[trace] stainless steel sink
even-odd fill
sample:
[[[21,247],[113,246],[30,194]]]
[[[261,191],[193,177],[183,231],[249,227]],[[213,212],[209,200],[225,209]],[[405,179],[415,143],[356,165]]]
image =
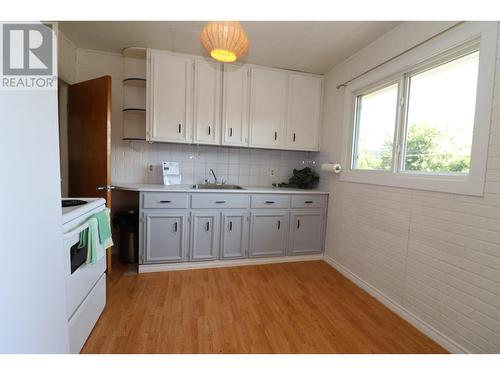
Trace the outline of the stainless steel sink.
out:
[[[192,185],[192,189],[205,189],[224,190],[244,190],[244,188],[238,185],[228,184],[207,184],[203,183],[205,184],[198,184]]]

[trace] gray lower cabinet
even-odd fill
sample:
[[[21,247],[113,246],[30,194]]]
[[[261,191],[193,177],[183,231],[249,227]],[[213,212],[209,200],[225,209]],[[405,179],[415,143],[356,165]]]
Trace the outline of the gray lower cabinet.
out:
[[[222,215],[221,252],[221,259],[229,259],[244,258],[247,256],[248,246],[249,222],[249,212],[224,212],[223,210]]]
[[[142,192],[140,199],[140,216],[142,220],[139,233],[140,245],[140,264],[158,264],[162,263],[241,259],[246,258],[290,256],[320,253],[323,252],[326,222],[327,195],[320,194],[236,193],[207,193],[165,192]]]
[[[219,244],[220,232],[219,225],[220,213],[211,211],[197,212],[191,212],[191,244],[190,259],[194,261],[209,260],[217,259],[219,255]]]
[[[284,256],[286,251],[288,231],[288,217],[289,215],[287,211],[274,211],[252,212],[251,217],[250,239],[249,256],[254,257]]]
[[[323,249],[323,235],[324,231],[323,227],[324,219],[324,210],[313,210],[315,211],[293,212],[292,211],[290,224],[291,228],[289,251],[290,255],[300,254],[317,253],[321,252]]]
[[[145,234],[144,238],[145,256],[144,262],[148,263],[178,262],[185,260],[187,238],[186,231],[187,213],[173,212],[163,213],[144,213],[144,226]]]

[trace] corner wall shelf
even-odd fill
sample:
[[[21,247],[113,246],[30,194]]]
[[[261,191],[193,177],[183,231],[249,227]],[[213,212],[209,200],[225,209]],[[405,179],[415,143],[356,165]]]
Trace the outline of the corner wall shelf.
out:
[[[122,49],[122,54],[125,58],[146,59],[147,49],[148,48],[142,47],[127,47]]]
[[[144,78],[138,78],[131,77],[123,79],[123,82],[134,81],[141,81],[146,82],[146,79]]]
[[[122,138],[122,140],[127,141],[146,141],[146,139],[144,138],[127,137],[126,137]]]
[[[125,112],[130,111],[139,111],[144,112],[147,110],[143,108],[125,108],[121,111]]]
[[[122,110],[123,114],[122,133],[122,139],[125,141],[146,141],[146,104],[147,74],[147,49],[142,47],[129,47],[122,50],[124,69],[124,75],[121,83],[123,88],[123,99]]]
[[[146,85],[146,79],[142,78],[126,78],[122,80],[125,85],[133,86],[137,86],[142,87]]]

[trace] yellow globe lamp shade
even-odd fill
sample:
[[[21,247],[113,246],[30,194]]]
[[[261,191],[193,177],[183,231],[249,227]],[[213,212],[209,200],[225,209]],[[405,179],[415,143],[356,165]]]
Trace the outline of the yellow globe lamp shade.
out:
[[[227,50],[219,49],[215,49],[210,52],[211,57],[215,59],[216,60],[223,62],[233,62],[237,60],[237,57],[235,53],[231,51]]]
[[[237,60],[247,52],[249,45],[248,39],[246,34],[240,23],[236,21],[213,21],[207,23],[200,35],[200,41],[203,46],[210,54],[213,59],[223,62],[233,62]]]

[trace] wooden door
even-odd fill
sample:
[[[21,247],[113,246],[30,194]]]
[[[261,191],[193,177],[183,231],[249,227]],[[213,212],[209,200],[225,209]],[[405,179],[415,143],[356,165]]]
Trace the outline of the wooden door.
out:
[[[296,74],[291,74],[289,80],[288,110],[287,125],[287,148],[302,150],[319,150],[320,113],[321,109],[322,85],[322,79],[319,77],[308,76]]]
[[[107,208],[111,208],[111,171],[110,159],[111,137],[111,76],[105,76],[99,78],[70,85],[68,89],[68,196],[85,198],[92,197],[105,198]],[[108,271],[111,270],[110,253],[108,249]]]
[[[154,141],[184,143],[192,143],[192,115],[193,105],[192,101],[193,91],[192,85],[193,69],[193,59],[188,57],[176,56],[161,52],[151,52],[150,63],[150,68],[151,106],[150,127],[148,139]]]
[[[221,100],[222,67],[220,63],[210,62],[197,59],[195,62],[194,97],[194,142],[198,144],[220,144],[220,126]]]
[[[225,64],[223,75],[223,92],[222,119],[223,129],[222,144],[227,145],[248,147],[248,118],[249,96],[249,68],[236,64]]]
[[[287,105],[287,97],[288,75],[283,72],[265,69],[253,68],[251,72],[250,105],[250,146],[268,148],[282,148],[285,144],[284,136]]]

